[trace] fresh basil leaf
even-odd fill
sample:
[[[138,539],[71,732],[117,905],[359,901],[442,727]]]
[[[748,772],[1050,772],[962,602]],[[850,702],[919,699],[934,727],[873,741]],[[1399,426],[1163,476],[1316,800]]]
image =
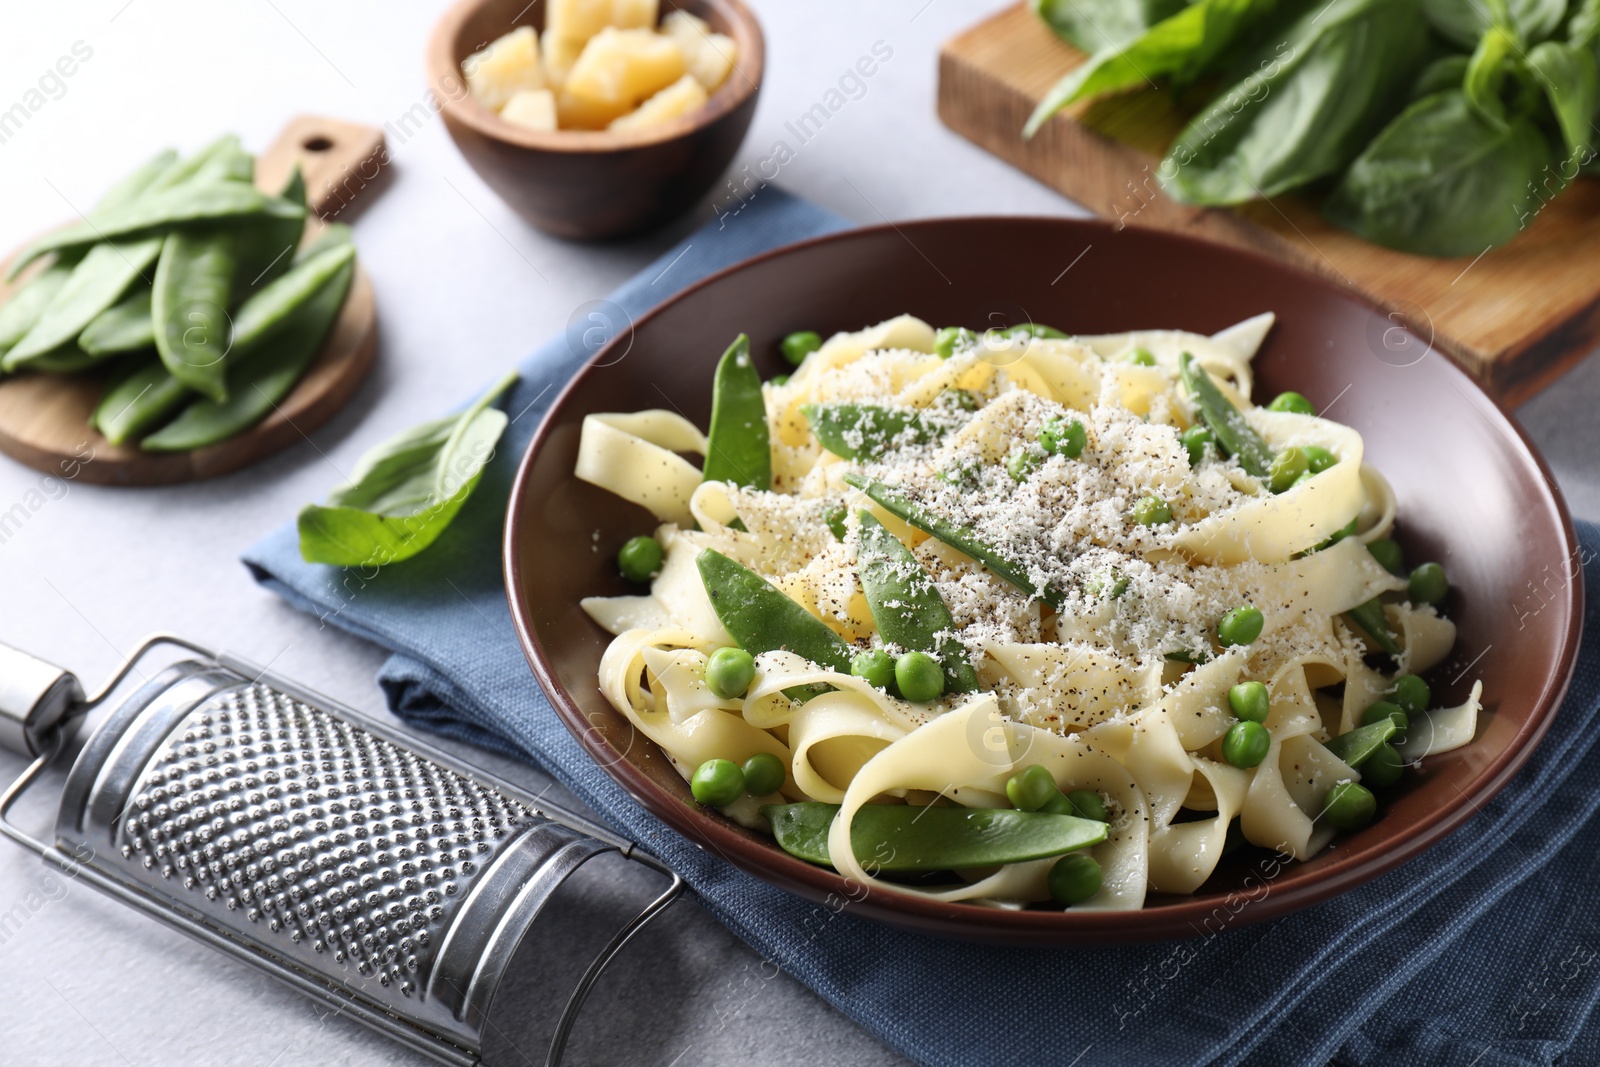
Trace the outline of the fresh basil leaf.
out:
[[[1426,66],[1413,86],[1408,100],[1413,102],[1446,90],[1463,88],[1471,59],[1467,56],[1457,54],[1440,57]]]
[[[1249,73],[1218,96],[1176,139],[1160,169],[1160,181],[1169,194],[1183,202],[1207,205],[1230,205],[1281,193],[1343,170],[1391,116],[1428,53],[1427,35],[1418,0],[1333,0],[1307,8],[1282,34],[1269,35],[1246,62]]]
[[[1530,49],[1526,61],[1534,80],[1541,86],[1554,114],[1570,157],[1586,159],[1591,155],[1594,138],[1593,122],[1600,97],[1600,77],[1595,56],[1585,48],[1548,40]]]
[[[1413,253],[1437,256],[1475,255],[1515,237],[1539,208],[1536,189],[1554,162],[1552,144],[1529,117],[1512,118],[1503,130],[1491,126],[1472,108],[1463,91],[1442,92],[1411,105],[1383,130],[1353,163],[1323,208],[1329,220],[1375,243]]]
[[[1497,129],[1504,129],[1507,123],[1506,107],[1501,94],[1514,57],[1520,50],[1512,30],[1494,25],[1485,31],[1469,61],[1463,82],[1463,89],[1470,104],[1477,113]]]
[[[332,491],[326,505],[307,505],[298,516],[301,555],[306,561],[344,566],[379,566],[412,557],[434,542],[454,518],[476,486],[508,421],[506,414],[489,405],[519,377],[514,372],[496,384],[462,413],[424,423],[400,434],[365,454],[353,470],[350,482]]]
[[[1059,36],[1083,51],[1092,54],[1106,47],[1118,47],[1133,41],[1154,25],[1182,10],[1188,0],[1032,0],[1032,10]]]
[[[1581,0],[1572,11],[1567,30],[1567,42],[1579,48],[1588,48],[1592,51],[1600,47],[1600,0]]]
[[[1154,25],[1136,39],[1124,45],[1107,45],[1096,52],[1086,63],[1065,75],[1045,96],[1024,125],[1023,137],[1029,138],[1053,115],[1072,103],[1107,93],[1153,84],[1156,78],[1171,77],[1178,83],[1190,83],[1211,69],[1226,50],[1276,6],[1274,0],[1198,0],[1192,5]]]
[[[1567,12],[1567,0],[1422,0],[1429,23],[1442,37],[1465,49],[1474,49],[1484,32],[1494,25],[1501,25],[1516,31],[1526,43],[1536,43],[1550,37],[1558,30]]]

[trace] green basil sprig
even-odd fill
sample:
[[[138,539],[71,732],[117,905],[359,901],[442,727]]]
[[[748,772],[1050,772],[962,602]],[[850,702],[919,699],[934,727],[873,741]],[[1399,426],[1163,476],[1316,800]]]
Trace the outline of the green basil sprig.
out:
[[[1062,38],[1091,55],[1104,48],[1124,46],[1137,39],[1147,30],[1184,9],[1188,0],[1032,0],[1032,10]]]
[[[1228,206],[1284,192],[1340,171],[1352,161],[1395,110],[1426,58],[1428,34],[1416,0],[1334,0],[1310,7],[1280,35],[1273,33],[1245,63],[1250,73],[1227,88],[1187,126],[1168,151],[1159,175],[1166,192],[1185,203]]]
[[[490,406],[519,377],[514,371],[494,385],[464,412],[415,426],[368,452],[359,460],[349,483],[334,490],[325,505],[307,505],[297,517],[301,554],[306,561],[344,566],[379,566],[410,558],[428,547],[444,532],[474,490],[508,421],[505,413]]]
[[[1517,116],[1498,130],[1471,105],[1464,91],[1457,89],[1433,95],[1412,105],[1375,139],[1349,169],[1323,208],[1328,219],[1376,244],[1434,256],[1476,255],[1517,235],[1540,204],[1536,189],[1553,158],[1549,140],[1529,118]]]
[[[1472,49],[1491,26],[1499,24],[1515,30],[1525,42],[1534,43],[1550,38],[1557,30],[1567,13],[1567,0],[1423,0],[1422,4],[1431,27],[1443,37],[1459,47]]]
[[[1095,51],[1090,60],[1059,81],[1034,110],[1024,128],[1024,138],[1030,138],[1054,113],[1075,102],[1105,93],[1149,85],[1153,78],[1170,76],[1177,86],[1187,85],[1214,68],[1226,48],[1235,43],[1275,6],[1274,0],[1198,0],[1157,23],[1130,42],[1108,44]]]

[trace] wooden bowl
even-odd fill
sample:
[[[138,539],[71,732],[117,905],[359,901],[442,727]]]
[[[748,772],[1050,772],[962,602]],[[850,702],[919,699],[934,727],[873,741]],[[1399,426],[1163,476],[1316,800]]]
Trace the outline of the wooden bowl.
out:
[[[733,70],[701,109],[655,128],[630,131],[532,130],[504,120],[470,96],[459,65],[467,56],[520,25],[543,29],[544,0],[460,0],[440,19],[429,41],[426,60],[428,80],[448,131],[463,155],[489,186],[528,222],[556,236],[586,240],[619,237],[663,223],[689,209],[716,181],[740,146],[753,116],[764,70],[764,41],[758,22],[741,0],[663,0],[662,11],[681,9],[699,16],[736,42],[738,53]]]
[[[1053,218],[936,219],[847,232],[780,249],[715,275],[651,311],[600,351],[554,403],[524,457],[510,502],[504,552],[510,606],[528,659],[558,715],[605,770],[669,825],[760,877],[813,900],[861,898],[840,876],[782,853],[772,841],[699,806],[662,754],[601,696],[595,678],[609,636],[585,617],[580,597],[626,593],[612,556],[623,541],[656,525],[649,513],[573,476],[582,418],[588,413],[671,406],[705,426],[713,365],[732,336],[746,331],[765,376],[781,369],[777,343],[790,330],[853,330],[906,311],[938,325],[982,326],[1030,319],[1084,334],[1163,326],[1210,333],[1269,309],[1279,318],[1255,364],[1258,396],[1293,388],[1365,435],[1366,456],[1391,479],[1399,500],[1398,536],[1409,559],[1442,561],[1454,586],[1446,609],[1460,628],[1452,659],[1431,673],[1435,695],[1447,704],[1464,699],[1474,677],[1484,681],[1486,713],[1472,745],[1428,761],[1386,800],[1378,819],[1302,865],[1243,848],[1194,896],[1155,896],[1138,912],[1016,911],[943,903],[876,889],[852,905],[852,913],[936,934],[1015,944],[1079,944],[1196,936],[1223,906],[1233,925],[1272,919],[1350,889],[1398,865],[1461,825],[1512,777],[1544,734],[1572,675],[1580,633],[1582,593],[1575,532],[1549,472],[1515,423],[1454,364],[1344,289],[1251,253],[1152,230]]]

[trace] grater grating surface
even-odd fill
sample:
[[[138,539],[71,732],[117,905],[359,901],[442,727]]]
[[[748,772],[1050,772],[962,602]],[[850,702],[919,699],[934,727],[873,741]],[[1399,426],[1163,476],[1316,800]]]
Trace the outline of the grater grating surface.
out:
[[[465,900],[461,885],[519,828],[535,821],[532,810],[489,788],[263,684],[255,683],[211,697],[182,721],[137,788],[120,835],[120,853],[182,888],[241,912],[248,922],[321,954],[409,997],[417,992],[418,975],[431,972],[439,936]]]
[[[578,1009],[611,958],[684,890],[683,879],[602,826],[532,796],[262,668],[162,634],[145,642],[95,695],[84,701],[76,677],[16,649],[0,648],[0,745],[37,757],[19,779],[0,794],[0,833],[109,895],[440,1061],[465,1067],[480,1063],[491,1008],[516,951],[553,895],[587,860],[610,851],[662,873],[671,883],[593,957],[551,1029],[547,1065],[559,1062]],[[54,845],[39,840],[6,818],[8,810],[56,757],[67,738],[62,728],[101,704],[110,709],[77,753],[61,793]],[[169,663],[119,704],[109,697],[151,651],[164,645],[200,656]]]

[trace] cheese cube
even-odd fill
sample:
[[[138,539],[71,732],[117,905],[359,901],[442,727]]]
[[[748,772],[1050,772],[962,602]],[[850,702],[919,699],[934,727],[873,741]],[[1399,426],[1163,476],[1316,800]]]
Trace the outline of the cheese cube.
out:
[[[598,109],[615,108],[612,119],[632,110],[636,105],[675,82],[687,72],[683,51],[674,40],[647,29],[619,30],[608,26],[589,40],[563,85],[564,93]]]
[[[487,107],[498,111],[519,91],[544,88],[536,31],[532,28],[524,26],[511,31],[463,61],[462,68],[473,96]]]
[[[605,129],[613,120],[628,112],[628,106],[614,103],[598,102],[585,97],[577,97],[563,90],[557,94],[556,102],[560,129],[593,130]]]
[[[608,26],[620,28],[653,28],[657,22],[658,0],[547,0],[546,33],[564,37],[573,41],[584,42]]]
[[[571,69],[582,52],[586,41],[558,35],[546,31],[541,41],[544,77],[547,85],[552,88],[560,88],[564,83]]]
[[[623,29],[634,28],[654,28],[657,24],[659,16],[659,0],[612,0],[612,9],[610,25]]]
[[[500,112],[501,117],[515,124],[539,131],[553,131],[557,129],[557,107],[554,93],[547,89],[534,90],[522,90],[513,95]]]
[[[676,82],[655,94],[633,111],[609,123],[610,130],[624,130],[644,128],[661,124],[696,110],[707,102],[708,96],[701,84],[691,75],[686,74]]]
[[[710,24],[690,13],[675,9],[662,22],[660,30],[677,42],[684,53],[688,70],[707,91],[714,90],[726,79],[737,56],[737,45],[729,36],[711,32]]]

